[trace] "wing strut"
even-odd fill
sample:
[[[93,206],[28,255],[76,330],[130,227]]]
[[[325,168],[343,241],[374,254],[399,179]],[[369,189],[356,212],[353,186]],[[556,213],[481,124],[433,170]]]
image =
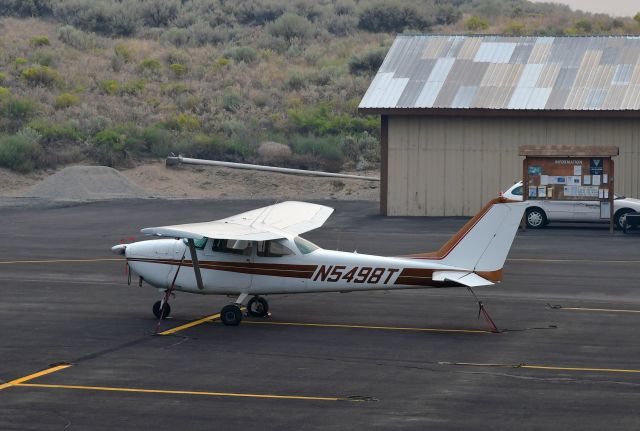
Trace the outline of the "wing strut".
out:
[[[191,258],[193,266],[197,284],[198,290],[203,290],[204,286],[203,285],[199,263],[195,246],[193,239],[189,238],[187,241],[190,250]]]

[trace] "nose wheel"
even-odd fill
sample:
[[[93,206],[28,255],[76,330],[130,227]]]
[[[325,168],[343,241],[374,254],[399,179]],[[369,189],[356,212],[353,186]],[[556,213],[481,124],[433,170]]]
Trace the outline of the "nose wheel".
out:
[[[242,312],[239,304],[230,304],[223,307],[220,313],[220,317],[222,322],[227,326],[238,326],[242,319]]]
[[[164,319],[170,315],[171,309],[171,308],[168,302],[164,302],[164,308],[163,306],[162,301],[158,301],[156,302],[155,302],[152,309],[153,311],[154,316],[158,319]]]

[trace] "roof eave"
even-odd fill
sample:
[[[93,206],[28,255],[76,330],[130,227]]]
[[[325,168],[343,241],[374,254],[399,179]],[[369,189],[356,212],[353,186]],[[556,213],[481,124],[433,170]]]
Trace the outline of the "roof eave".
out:
[[[558,117],[589,118],[640,118],[640,110],[545,110],[537,109],[533,110],[521,109],[500,109],[478,108],[459,109],[453,108],[372,108],[360,107],[357,112],[364,115],[411,116],[436,116],[489,117]]]

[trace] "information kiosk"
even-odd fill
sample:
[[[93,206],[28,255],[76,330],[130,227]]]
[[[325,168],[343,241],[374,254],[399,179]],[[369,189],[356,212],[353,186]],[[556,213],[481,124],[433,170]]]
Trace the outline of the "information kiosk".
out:
[[[545,200],[545,207],[552,208],[557,211],[567,211],[572,213],[575,221],[593,219],[595,213],[601,219],[609,219],[610,231],[613,232],[614,223],[613,219],[614,181],[614,162],[611,158],[620,154],[617,146],[541,146],[527,145],[519,147],[519,155],[526,157],[523,161],[523,200]]]

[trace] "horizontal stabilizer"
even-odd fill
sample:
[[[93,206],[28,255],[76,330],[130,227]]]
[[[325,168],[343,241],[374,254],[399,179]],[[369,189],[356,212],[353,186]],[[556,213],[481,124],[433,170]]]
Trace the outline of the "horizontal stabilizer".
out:
[[[482,286],[493,285],[494,283],[472,272],[446,271],[437,271],[433,273],[432,280],[435,281],[448,281],[460,284],[461,285],[469,287],[475,287]]]

